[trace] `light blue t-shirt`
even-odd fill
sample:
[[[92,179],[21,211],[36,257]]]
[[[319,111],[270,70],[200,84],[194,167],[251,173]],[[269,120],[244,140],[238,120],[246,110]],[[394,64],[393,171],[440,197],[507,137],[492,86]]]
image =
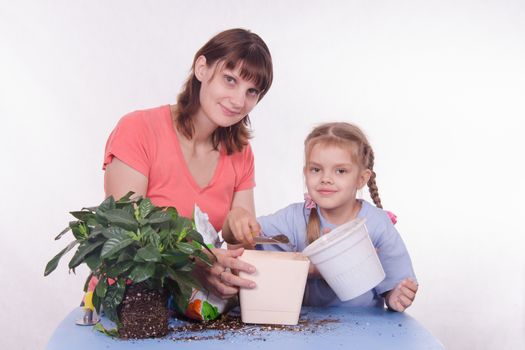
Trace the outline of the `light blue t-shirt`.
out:
[[[366,218],[366,226],[373,244],[376,249],[386,275],[385,279],[376,287],[360,296],[345,302],[341,301],[322,278],[309,278],[307,282],[303,302],[304,306],[369,306],[384,307],[384,298],[380,295],[390,290],[406,278],[411,278],[416,281],[410,258],[405,246],[404,242],[385,211],[372,205],[366,201],[360,200],[362,205],[357,217]],[[296,203],[267,216],[262,216],[257,219],[262,228],[261,236],[269,236],[284,234],[290,239],[290,245],[269,245],[257,246],[265,250],[288,251],[302,252],[307,245],[306,230],[310,210],[305,208],[304,203]],[[325,227],[333,230],[336,226],[326,221],[318,210],[321,223],[321,233]]]

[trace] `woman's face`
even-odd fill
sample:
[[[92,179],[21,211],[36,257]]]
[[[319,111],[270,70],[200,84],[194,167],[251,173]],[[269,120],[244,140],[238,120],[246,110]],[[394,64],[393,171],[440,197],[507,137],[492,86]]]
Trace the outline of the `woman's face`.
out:
[[[208,66],[203,55],[196,60],[195,70],[195,74],[197,78],[201,83],[200,94],[200,112],[218,127],[228,127],[240,121],[254,108],[258,101],[260,93],[253,82],[241,78],[240,73],[240,65],[231,70],[225,68],[221,62]]]

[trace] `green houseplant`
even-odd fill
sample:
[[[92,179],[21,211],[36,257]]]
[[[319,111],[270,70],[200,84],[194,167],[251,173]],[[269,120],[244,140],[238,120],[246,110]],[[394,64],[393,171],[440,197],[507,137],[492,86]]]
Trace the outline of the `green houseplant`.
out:
[[[91,271],[84,288],[85,291],[92,276],[98,277],[99,281],[93,293],[93,304],[98,313],[102,307],[107,317],[116,323],[119,336],[125,338],[141,338],[165,335],[168,331],[167,295],[171,294],[178,309],[185,310],[187,302],[193,288],[202,288],[191,276],[197,258],[209,266],[212,262],[203,250],[204,245],[202,237],[195,229],[193,221],[178,214],[174,207],[163,208],[154,206],[148,198],[131,199],[134,192],[130,192],[116,202],[113,197],[109,197],[98,206],[70,212],[76,219],[54,239],[59,239],[70,230],[75,239],[47,263],[44,274],[46,276],[55,270],[61,258],[76,246],[77,250],[69,262],[70,270],[74,271],[79,265],[85,263]],[[139,298],[147,298],[141,303]],[[156,312],[152,307],[160,307]]]

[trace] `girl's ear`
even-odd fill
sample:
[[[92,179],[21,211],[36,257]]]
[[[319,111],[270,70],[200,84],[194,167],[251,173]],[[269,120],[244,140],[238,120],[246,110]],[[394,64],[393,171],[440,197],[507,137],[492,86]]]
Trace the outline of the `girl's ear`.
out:
[[[201,83],[206,75],[206,73],[208,68],[206,58],[204,55],[200,55],[195,62],[194,71],[195,76]]]
[[[370,178],[372,173],[370,169],[365,169],[367,170],[363,170],[359,176],[358,183],[358,188],[361,189],[367,184]]]

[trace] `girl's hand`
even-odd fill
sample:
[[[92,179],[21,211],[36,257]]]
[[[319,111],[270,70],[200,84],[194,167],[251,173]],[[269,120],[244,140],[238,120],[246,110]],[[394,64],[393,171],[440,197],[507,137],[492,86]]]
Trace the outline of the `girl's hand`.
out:
[[[254,282],[240,277],[232,273],[232,270],[243,271],[249,273],[255,272],[255,267],[236,258],[242,255],[244,248],[240,248],[232,250],[227,250],[215,248],[212,250],[218,260],[210,267],[199,266],[195,271],[196,275],[204,286],[216,295],[224,299],[228,299],[234,296],[238,293],[240,287],[252,289],[256,286]]]
[[[322,277],[320,273],[313,263],[310,263],[308,274],[308,278],[317,279]]]
[[[253,237],[260,234],[261,229],[254,215],[247,210],[241,207],[235,207],[237,208],[232,208],[225,221],[222,234],[225,241],[231,244],[242,244],[246,247],[252,247],[255,245]]]
[[[411,305],[415,298],[418,288],[417,282],[407,278],[400,283],[392,290],[386,293],[385,298],[386,303],[389,308],[396,311],[401,312],[405,310]]]

